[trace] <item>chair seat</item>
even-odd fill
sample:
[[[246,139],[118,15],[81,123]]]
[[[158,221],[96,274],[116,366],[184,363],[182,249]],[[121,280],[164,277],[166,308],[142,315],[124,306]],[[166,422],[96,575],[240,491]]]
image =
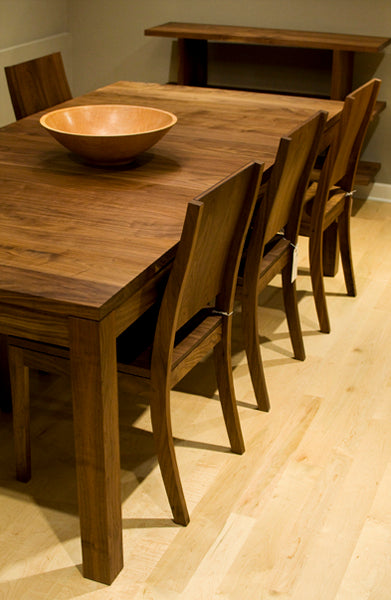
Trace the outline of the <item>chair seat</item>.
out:
[[[269,284],[276,275],[281,272],[284,267],[289,263],[291,255],[294,249],[293,244],[282,235],[280,234],[275,236],[266,244],[263,257],[261,261],[259,279],[259,287],[262,289]],[[243,281],[243,270],[246,258],[244,254],[241,267],[241,271],[238,280],[238,287],[241,288]]]
[[[324,216],[324,221],[323,228],[327,228],[343,213],[346,195],[346,191],[336,186],[334,186],[329,193],[329,197],[326,204]],[[312,214],[313,204],[316,194],[318,184],[316,182],[312,182],[305,195],[305,204],[302,216],[302,220],[300,226],[300,235],[309,236],[314,230],[312,222]]]
[[[260,279],[263,285],[267,285],[274,277],[278,273],[289,263],[294,247],[292,243],[281,235],[276,235],[266,246],[264,255],[261,262]]]
[[[183,327],[177,333],[173,350],[172,363],[171,386],[176,383],[199,362],[199,356],[212,351],[222,334],[222,316],[218,314],[213,314],[213,308],[206,308],[201,311]],[[125,331],[117,340],[117,367],[119,372],[149,379],[151,374],[151,363],[153,343],[153,319],[148,325],[150,338],[148,340],[144,329],[142,342],[143,350],[137,353],[140,349],[140,340],[138,334],[141,328],[139,321]],[[147,321],[141,317],[141,321]]]

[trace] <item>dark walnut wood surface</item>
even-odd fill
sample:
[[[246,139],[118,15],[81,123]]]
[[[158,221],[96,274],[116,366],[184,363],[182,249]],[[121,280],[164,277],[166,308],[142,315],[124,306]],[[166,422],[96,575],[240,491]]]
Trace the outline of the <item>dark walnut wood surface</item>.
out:
[[[160,107],[173,112],[178,116],[178,123],[155,147],[136,158],[132,164],[114,169],[88,166],[52,139],[39,124],[39,115],[34,115],[0,130],[0,165],[1,191],[0,300],[6,303],[65,316],[69,314],[99,319],[138,292],[142,304],[142,295],[149,282],[172,258],[181,230],[187,201],[250,160],[265,162],[268,168],[273,162],[279,138],[317,109],[329,110],[331,126],[341,107],[340,102],[152,84],[119,82],[66,103],[126,103]]]

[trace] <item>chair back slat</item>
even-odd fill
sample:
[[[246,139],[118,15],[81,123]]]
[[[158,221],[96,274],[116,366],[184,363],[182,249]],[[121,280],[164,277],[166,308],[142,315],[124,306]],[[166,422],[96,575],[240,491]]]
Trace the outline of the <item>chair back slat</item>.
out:
[[[334,185],[340,187],[348,192],[352,191],[363,142],[367,131],[381,82],[377,79],[373,79],[354,91],[346,97],[338,129],[329,148],[321,171],[311,212],[312,230],[322,231],[323,223],[330,190]]]
[[[246,258],[244,268],[244,289],[257,287],[265,245],[270,240],[282,229],[286,237],[295,245],[297,240],[305,192],[318,150],[322,133],[327,116],[325,112],[319,112],[300,126],[296,128],[285,138],[281,138],[271,177],[264,194],[260,199],[255,210],[253,220],[246,245]]]
[[[72,98],[72,96],[65,71],[62,57],[60,51],[52,54],[27,61],[11,66],[5,67],[5,72],[12,103],[17,120],[45,109],[56,105]]]
[[[266,227],[264,235],[265,243],[269,240],[279,231],[286,228],[289,222],[294,222],[294,226],[285,234],[296,236],[304,194],[319,146],[320,139],[326,119],[326,113],[320,112],[315,117],[311,118],[291,132],[287,138],[281,138],[276,160],[269,185],[267,202]]]
[[[224,180],[189,203],[181,238],[163,297],[157,324],[154,346],[154,353],[158,342],[163,348],[172,347],[176,331],[207,305],[212,303],[218,310],[230,312],[233,306],[238,268],[242,250],[257,198],[262,170],[262,166],[253,162]]]
[[[345,189],[350,188],[353,184],[360,155],[362,146],[371,118],[381,82],[377,79],[373,79],[357,89],[346,97],[339,130],[339,134],[335,141],[336,148],[334,158],[334,165],[331,177],[331,185],[340,185]]]

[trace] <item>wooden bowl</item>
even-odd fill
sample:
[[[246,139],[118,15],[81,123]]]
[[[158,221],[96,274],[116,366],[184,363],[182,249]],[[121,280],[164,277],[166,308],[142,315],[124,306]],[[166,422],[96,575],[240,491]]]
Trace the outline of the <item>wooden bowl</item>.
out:
[[[126,105],[82,105],[55,110],[45,114],[40,120],[41,125],[59,142],[68,149],[89,163],[105,166],[126,164],[132,160],[135,156],[151,147],[162,138],[177,121],[177,117],[170,113],[159,109],[140,106]]]

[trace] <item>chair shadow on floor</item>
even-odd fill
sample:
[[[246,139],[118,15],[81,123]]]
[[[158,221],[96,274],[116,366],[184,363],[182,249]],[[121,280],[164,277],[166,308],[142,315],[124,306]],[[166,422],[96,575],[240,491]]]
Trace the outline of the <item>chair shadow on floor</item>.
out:
[[[263,360],[263,364],[266,370],[266,378],[268,368],[276,367],[295,360],[291,349],[289,332],[287,324],[283,332],[279,332],[280,324],[286,324],[286,317],[281,290],[281,286],[271,284],[261,292],[258,303],[261,313],[259,321],[263,332],[259,336],[259,344],[268,346],[276,354],[276,358]],[[217,387],[213,369],[213,358],[210,356],[196,366],[174,389],[184,393],[190,393],[218,400]],[[235,305],[235,312],[233,320],[232,341],[232,359],[234,374],[236,369],[244,363],[244,368],[248,369],[246,362],[241,323],[240,302]],[[254,394],[254,404],[237,398],[237,404],[241,407],[258,410]],[[312,291],[297,289],[297,295],[298,303],[308,295],[312,295]],[[314,331],[303,331],[303,337],[321,334],[316,328],[316,322],[314,319]],[[273,311],[273,319],[262,318],[262,310]],[[309,268],[302,273],[309,277]]]
[[[15,532],[20,521],[22,528],[25,521],[23,503],[38,507],[31,510],[35,520],[34,531],[40,527],[40,521],[47,522],[42,526],[53,534],[36,536],[33,556],[31,543],[23,544],[23,533],[20,537],[19,545],[14,545],[8,561],[2,561],[3,580],[0,584],[0,598],[8,596],[14,584],[19,585],[23,579],[25,588],[42,590],[43,597],[50,597],[50,590],[59,583],[75,576],[75,567],[80,573],[80,579],[77,583],[81,595],[107,586],[82,578],[80,537],[74,453],[71,394],[69,378],[57,375],[32,371],[30,377],[33,475],[28,484],[16,481],[13,442],[12,413],[0,413],[0,499],[7,497],[8,505],[15,507]],[[121,467],[122,479],[121,486],[122,498],[124,502],[136,491],[142,480],[158,467],[152,433],[134,425],[148,408],[143,390],[135,390],[138,396],[137,401],[131,404],[126,397],[128,391],[119,382]],[[69,553],[74,564],[60,569],[53,568],[31,576],[19,576],[15,581],[12,574],[13,565],[22,564],[41,554],[49,556],[57,539],[63,547],[63,552]],[[123,530],[157,528],[181,528],[173,522],[167,503],[167,517],[150,517],[147,509],[145,518],[123,516]],[[7,535],[15,535],[14,531],[7,533],[8,519],[12,518],[12,511],[0,516],[4,518],[4,526],[0,525],[5,544]],[[60,595],[66,600],[76,598],[70,588],[68,597],[65,589]],[[165,500],[164,488],[161,482],[161,496]],[[26,515],[31,513],[28,507]]]
[[[79,529],[73,433],[71,391],[68,377],[31,370],[31,405],[33,478],[26,484],[16,480],[13,442],[12,413],[0,413],[0,495],[15,497],[28,497],[42,508],[48,521],[61,542],[80,535]],[[142,380],[138,381],[119,375],[119,395],[121,471],[126,474],[122,477],[121,487],[122,501],[126,501],[143,481],[157,466],[156,452],[149,417],[149,386]],[[123,528],[177,527],[168,514],[167,518],[123,518]],[[175,439],[175,445],[229,453],[229,446],[182,438],[179,434]],[[213,365],[204,369],[203,378],[207,383],[208,396],[217,396]],[[55,514],[58,510],[73,517],[65,536],[63,528],[58,529]],[[134,395],[134,402],[129,402],[129,394]],[[143,424],[138,425],[141,417]]]
[[[33,476],[27,484],[16,480],[13,442],[12,413],[0,413],[0,496],[33,503],[39,506],[41,513],[60,542],[64,543],[71,539],[80,537],[74,451],[71,395],[69,378],[57,375],[31,371],[31,412]],[[137,401],[130,404],[120,382],[119,386],[121,467],[124,479],[121,483],[122,500],[126,501],[143,481],[157,466],[156,455],[152,433],[134,425],[148,408],[147,398],[143,396],[142,390],[135,390],[138,395]],[[123,528],[176,527],[171,518],[167,506],[167,518],[123,518]],[[20,560],[26,559],[24,552],[30,552],[20,544]],[[46,550],[42,546],[37,552]],[[64,520],[64,514],[71,518]],[[131,471],[132,477],[126,477]]]

